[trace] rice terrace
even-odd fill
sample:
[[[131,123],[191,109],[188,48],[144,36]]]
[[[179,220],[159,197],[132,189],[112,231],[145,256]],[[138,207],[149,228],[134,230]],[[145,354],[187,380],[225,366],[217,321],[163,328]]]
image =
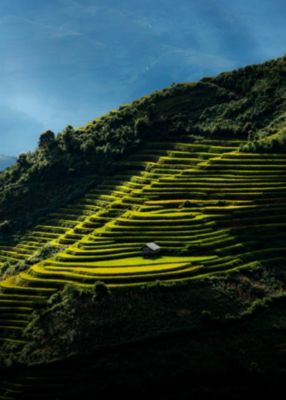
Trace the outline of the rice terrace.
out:
[[[218,385],[230,371],[246,376],[245,382],[258,382],[262,391],[271,389],[271,381],[280,386],[285,374],[286,324],[285,312],[286,256],[285,238],[286,226],[286,177],[285,93],[286,57],[266,63],[205,79],[195,84],[178,84],[122,107],[78,129],[69,127],[57,136],[49,131],[42,135],[36,152],[19,157],[17,163],[0,174],[1,195],[0,286],[0,322],[1,362],[4,378],[0,384],[0,400],[74,398],[85,394],[95,376],[102,373],[91,355],[102,361],[103,370],[118,373],[122,351],[131,343],[135,355],[141,342],[148,355],[153,341],[159,349],[166,342],[163,352],[166,360],[174,359],[161,367],[170,380],[165,390],[174,395],[176,382],[183,386],[188,374],[198,369],[209,378],[214,370]],[[154,383],[150,377],[141,378],[131,354],[129,363],[122,365],[128,371],[134,367],[134,388],[148,382],[138,398],[148,397],[148,387]],[[73,394],[67,383],[75,378],[77,362],[72,357],[86,357],[79,374],[83,387]],[[244,393],[245,387],[231,378],[219,394],[227,396],[235,386]],[[151,243],[157,245],[160,252],[152,256],[143,255],[142,246]],[[113,382],[113,388],[125,390],[129,384]],[[147,356],[142,360],[142,371],[151,368]],[[104,365],[102,349],[106,349],[108,361]],[[108,381],[98,393],[108,393]],[[154,371],[154,382],[164,385]],[[209,379],[208,385],[211,394],[215,384]],[[198,385],[197,393],[203,396],[203,388]],[[158,398],[170,398],[158,391]],[[19,176],[24,176],[25,192]],[[70,366],[60,366],[70,358]],[[201,356],[195,349],[202,345]],[[14,367],[18,373],[11,376]]]
[[[93,285],[96,281],[101,280],[112,287],[139,284],[158,279],[169,281],[191,279],[220,272],[250,267],[260,261],[284,261],[285,255],[281,233],[285,227],[283,212],[286,185],[284,178],[286,171],[286,157],[282,154],[239,153],[239,142],[234,140],[202,140],[192,143],[186,137],[177,143],[153,143],[142,150],[139,155],[125,162],[126,172],[105,179],[102,184],[91,190],[76,204],[69,205],[48,216],[46,220],[25,235],[24,239],[14,246],[1,245],[1,262],[24,260],[47,244],[67,246],[64,251],[33,266],[29,269],[1,282],[4,293],[1,297],[1,304],[7,308],[7,300],[12,300],[15,309],[31,303],[31,288],[28,296],[15,299],[10,296],[23,294],[26,287],[34,288],[34,295],[50,293],[68,283],[75,283],[80,286]],[[148,240],[156,240],[162,248],[162,255],[155,260],[142,258],[140,247]],[[19,327],[15,326],[7,324],[6,332],[19,332]]]

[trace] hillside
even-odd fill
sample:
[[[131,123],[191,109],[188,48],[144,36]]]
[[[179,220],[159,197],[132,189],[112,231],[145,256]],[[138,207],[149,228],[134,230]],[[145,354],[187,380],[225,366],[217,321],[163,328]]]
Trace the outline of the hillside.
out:
[[[2,238],[0,246],[0,358],[4,378],[0,385],[0,399],[79,398],[94,390],[100,396],[116,391],[128,395],[128,387],[137,392],[136,398],[186,399],[190,396],[216,395],[220,398],[239,398],[252,391],[270,394],[283,383],[285,367],[285,313],[286,261],[285,238],[286,151],[284,144],[286,58],[205,79],[198,83],[177,85],[137,101],[76,130],[70,127],[56,137],[51,131],[41,135],[39,148],[35,153],[21,156],[17,164],[2,174]],[[142,245],[154,241],[162,248],[159,256],[152,258],[142,256]],[[19,213],[24,213],[23,219],[17,220]],[[18,230],[18,237],[8,235]],[[39,202],[47,198],[44,208]],[[27,217],[33,219],[27,228]],[[155,384],[157,393],[151,392]]]
[[[176,84],[126,105],[99,118],[80,128],[67,127],[58,136],[49,131],[41,135],[38,149],[33,153],[24,154],[19,157],[16,165],[0,177],[0,220],[6,220],[4,234],[12,233],[33,225],[39,217],[71,200],[81,197],[89,187],[100,181],[103,173],[107,174],[117,169],[117,161],[139,150],[142,144],[159,138],[178,137],[185,133],[193,134],[234,136],[252,141],[247,147],[261,147],[263,151],[270,151],[274,147],[276,152],[285,151],[285,106],[286,56],[260,65],[251,66],[228,73],[224,73],[214,78],[206,78],[196,83]]]
[[[16,158],[12,157],[4,156],[5,155],[0,155],[0,171],[2,171],[10,166],[16,162]]]

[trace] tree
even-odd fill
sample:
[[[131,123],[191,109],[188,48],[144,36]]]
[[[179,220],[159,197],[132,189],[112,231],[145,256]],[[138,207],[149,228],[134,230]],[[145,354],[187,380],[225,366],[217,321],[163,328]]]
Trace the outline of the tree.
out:
[[[63,141],[65,150],[70,153],[74,153],[79,151],[79,144],[76,137],[76,133],[74,129],[71,125],[68,125],[63,131],[61,135],[62,141]]]
[[[87,139],[81,144],[80,149],[84,154],[89,155],[94,155],[96,150],[94,141],[91,136],[90,138]]]
[[[25,168],[29,165],[27,154],[23,153],[18,156],[17,162],[20,167]]]
[[[135,133],[137,137],[144,137],[145,134],[149,132],[148,131],[150,128],[150,123],[149,119],[147,115],[146,115],[142,117],[141,117],[136,120],[134,128],[135,128]]]
[[[44,149],[48,149],[52,147],[55,143],[55,133],[50,130],[45,131],[47,132],[42,133],[39,139],[39,147]]]
[[[93,299],[96,300],[100,301],[104,298],[110,293],[108,288],[105,284],[104,282],[98,281],[97,281],[94,286],[94,294]]]

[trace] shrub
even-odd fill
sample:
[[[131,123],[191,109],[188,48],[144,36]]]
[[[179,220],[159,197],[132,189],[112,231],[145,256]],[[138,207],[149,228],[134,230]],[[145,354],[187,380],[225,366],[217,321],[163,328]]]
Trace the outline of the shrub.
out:
[[[95,283],[94,288],[94,294],[93,299],[99,301],[100,301],[107,296],[110,292],[108,288],[103,282],[99,281]]]

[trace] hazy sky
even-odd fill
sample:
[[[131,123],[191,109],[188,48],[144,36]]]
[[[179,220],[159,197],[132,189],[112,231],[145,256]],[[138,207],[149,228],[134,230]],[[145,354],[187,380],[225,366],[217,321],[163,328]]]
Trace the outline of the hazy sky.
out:
[[[222,71],[284,55],[286,38],[286,0],[97,0],[0,0],[0,154],[14,155],[34,148],[40,133],[49,128],[59,133],[68,123],[78,127],[99,115],[150,92],[175,82],[196,80],[206,75],[213,75]]]

